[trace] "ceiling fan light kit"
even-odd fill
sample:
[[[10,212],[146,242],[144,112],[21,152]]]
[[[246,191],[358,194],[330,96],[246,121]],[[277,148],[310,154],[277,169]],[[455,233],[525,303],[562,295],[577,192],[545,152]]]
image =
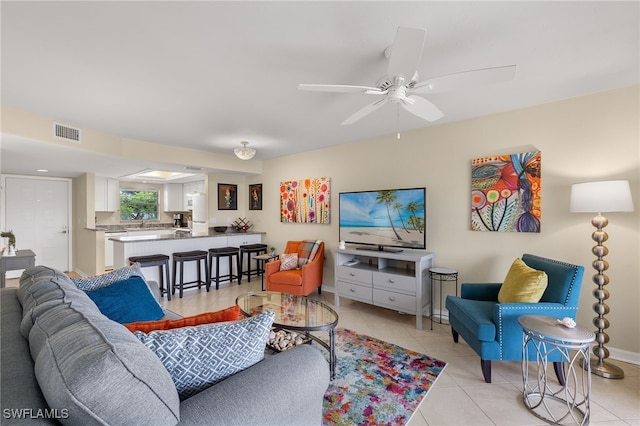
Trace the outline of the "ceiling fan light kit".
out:
[[[429,100],[416,94],[431,94],[473,87],[510,80],[515,76],[516,65],[512,65],[466,71],[434,78],[423,81],[418,81],[418,68],[420,64],[426,35],[426,29],[399,27],[393,45],[384,49],[384,54],[389,60],[387,74],[378,80],[377,87],[349,85],[313,84],[302,84],[298,86],[299,90],[344,93],[360,93],[368,95],[384,96],[357,111],[340,124],[345,125],[350,125],[380,108],[388,103],[396,103],[410,113],[424,120],[431,122],[438,120],[444,116],[443,112]]]
[[[248,143],[247,141],[241,141],[242,147],[238,147],[234,149],[234,152],[236,156],[240,159],[244,160],[248,160],[252,159],[255,155],[256,154],[256,150],[252,148],[247,147]]]

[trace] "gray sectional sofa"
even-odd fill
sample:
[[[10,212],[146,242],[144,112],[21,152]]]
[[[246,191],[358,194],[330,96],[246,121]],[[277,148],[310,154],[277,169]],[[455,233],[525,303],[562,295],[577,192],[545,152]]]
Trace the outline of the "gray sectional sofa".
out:
[[[24,271],[19,288],[2,288],[1,293],[1,390],[2,424],[43,422],[71,424],[154,425],[177,424],[238,425],[261,424],[269,425],[304,424],[322,424],[322,397],[329,383],[328,365],[323,355],[315,348],[305,345],[271,356],[183,401],[179,399],[174,383],[158,357],[123,326],[104,317],[83,291],[79,290],[64,273],[41,265]]]

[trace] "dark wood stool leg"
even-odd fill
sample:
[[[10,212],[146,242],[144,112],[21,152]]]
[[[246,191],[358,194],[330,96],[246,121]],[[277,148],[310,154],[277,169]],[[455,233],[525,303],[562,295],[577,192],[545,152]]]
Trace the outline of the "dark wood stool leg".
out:
[[[247,264],[247,281],[250,282],[251,278],[251,274],[252,270],[251,265],[251,251],[248,251],[247,254],[248,261]]]
[[[211,260],[211,255],[209,254],[206,265],[206,289],[208,293],[210,290],[210,282],[212,274],[211,268],[211,264],[212,258]]]
[[[202,267],[201,261],[199,258],[197,261],[196,259],[197,277],[197,286],[199,290],[201,289],[201,285],[202,281],[201,276],[201,265]]]
[[[180,266],[180,270],[179,297],[181,298],[183,297],[184,277],[184,261],[181,259],[179,262]]]
[[[242,251],[239,251],[237,255],[236,254],[237,266],[237,273],[238,285],[241,285],[242,273],[242,260],[243,256]]]
[[[176,286],[176,278],[177,266],[177,262],[174,258],[172,262],[173,268],[173,272],[172,276],[173,276],[172,284],[172,288],[171,290],[172,294],[175,294]]]
[[[229,257],[229,266],[231,277],[230,275],[230,280],[231,284],[233,282],[233,278],[235,275],[236,279],[239,279],[238,271],[236,266],[236,272],[234,275],[233,272],[234,263],[235,263],[237,267],[237,254],[230,254]],[[234,258],[235,256],[236,260],[234,262]]]
[[[168,301],[171,301],[171,287],[169,273],[169,261],[165,259],[164,266],[164,271],[165,281],[167,286],[166,290],[167,298]]]
[[[164,280],[162,264],[158,264],[159,281],[160,297],[162,297],[165,291],[164,284]]]
[[[219,288],[220,276],[219,270],[220,266],[220,256],[216,256],[216,279],[215,277],[216,285],[216,290],[220,289]]]

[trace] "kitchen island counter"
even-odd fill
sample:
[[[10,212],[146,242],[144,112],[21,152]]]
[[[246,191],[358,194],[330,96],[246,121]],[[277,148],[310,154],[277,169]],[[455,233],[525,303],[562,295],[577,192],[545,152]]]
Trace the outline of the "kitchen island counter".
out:
[[[212,231],[208,233],[198,234],[192,234],[187,232],[159,235],[130,235],[114,236],[109,239],[113,241],[114,259],[114,268],[129,266],[129,257],[161,254],[167,255],[171,259],[173,253],[200,250],[207,251],[212,248],[231,247],[237,247],[248,244],[261,244],[263,232],[226,232],[220,233]],[[147,267],[141,269],[146,280],[159,281],[158,267]],[[196,277],[196,268],[189,265],[185,268],[184,275],[185,281],[193,281]],[[222,261],[220,275],[225,275],[229,273],[227,263]],[[170,261],[170,276],[173,277],[173,265]],[[246,264],[243,269],[247,268]]]
[[[260,236],[266,233],[262,232],[257,232],[253,231],[243,232],[220,232],[211,231],[207,233],[175,232],[171,234],[136,235],[118,236],[109,238],[115,242],[129,243],[142,242],[153,240],[180,240],[202,238],[240,237],[252,235],[256,235]]]

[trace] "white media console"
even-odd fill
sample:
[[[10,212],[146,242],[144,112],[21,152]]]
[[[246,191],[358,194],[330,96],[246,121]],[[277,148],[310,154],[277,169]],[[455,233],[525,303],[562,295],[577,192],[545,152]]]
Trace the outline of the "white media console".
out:
[[[430,301],[429,282],[429,270],[433,265],[434,254],[426,251],[407,249],[397,253],[381,251],[365,250],[347,248],[336,250],[335,273],[335,305],[339,307],[339,298],[342,297],[411,314],[416,315],[416,328],[422,329],[422,315],[427,312]]]

